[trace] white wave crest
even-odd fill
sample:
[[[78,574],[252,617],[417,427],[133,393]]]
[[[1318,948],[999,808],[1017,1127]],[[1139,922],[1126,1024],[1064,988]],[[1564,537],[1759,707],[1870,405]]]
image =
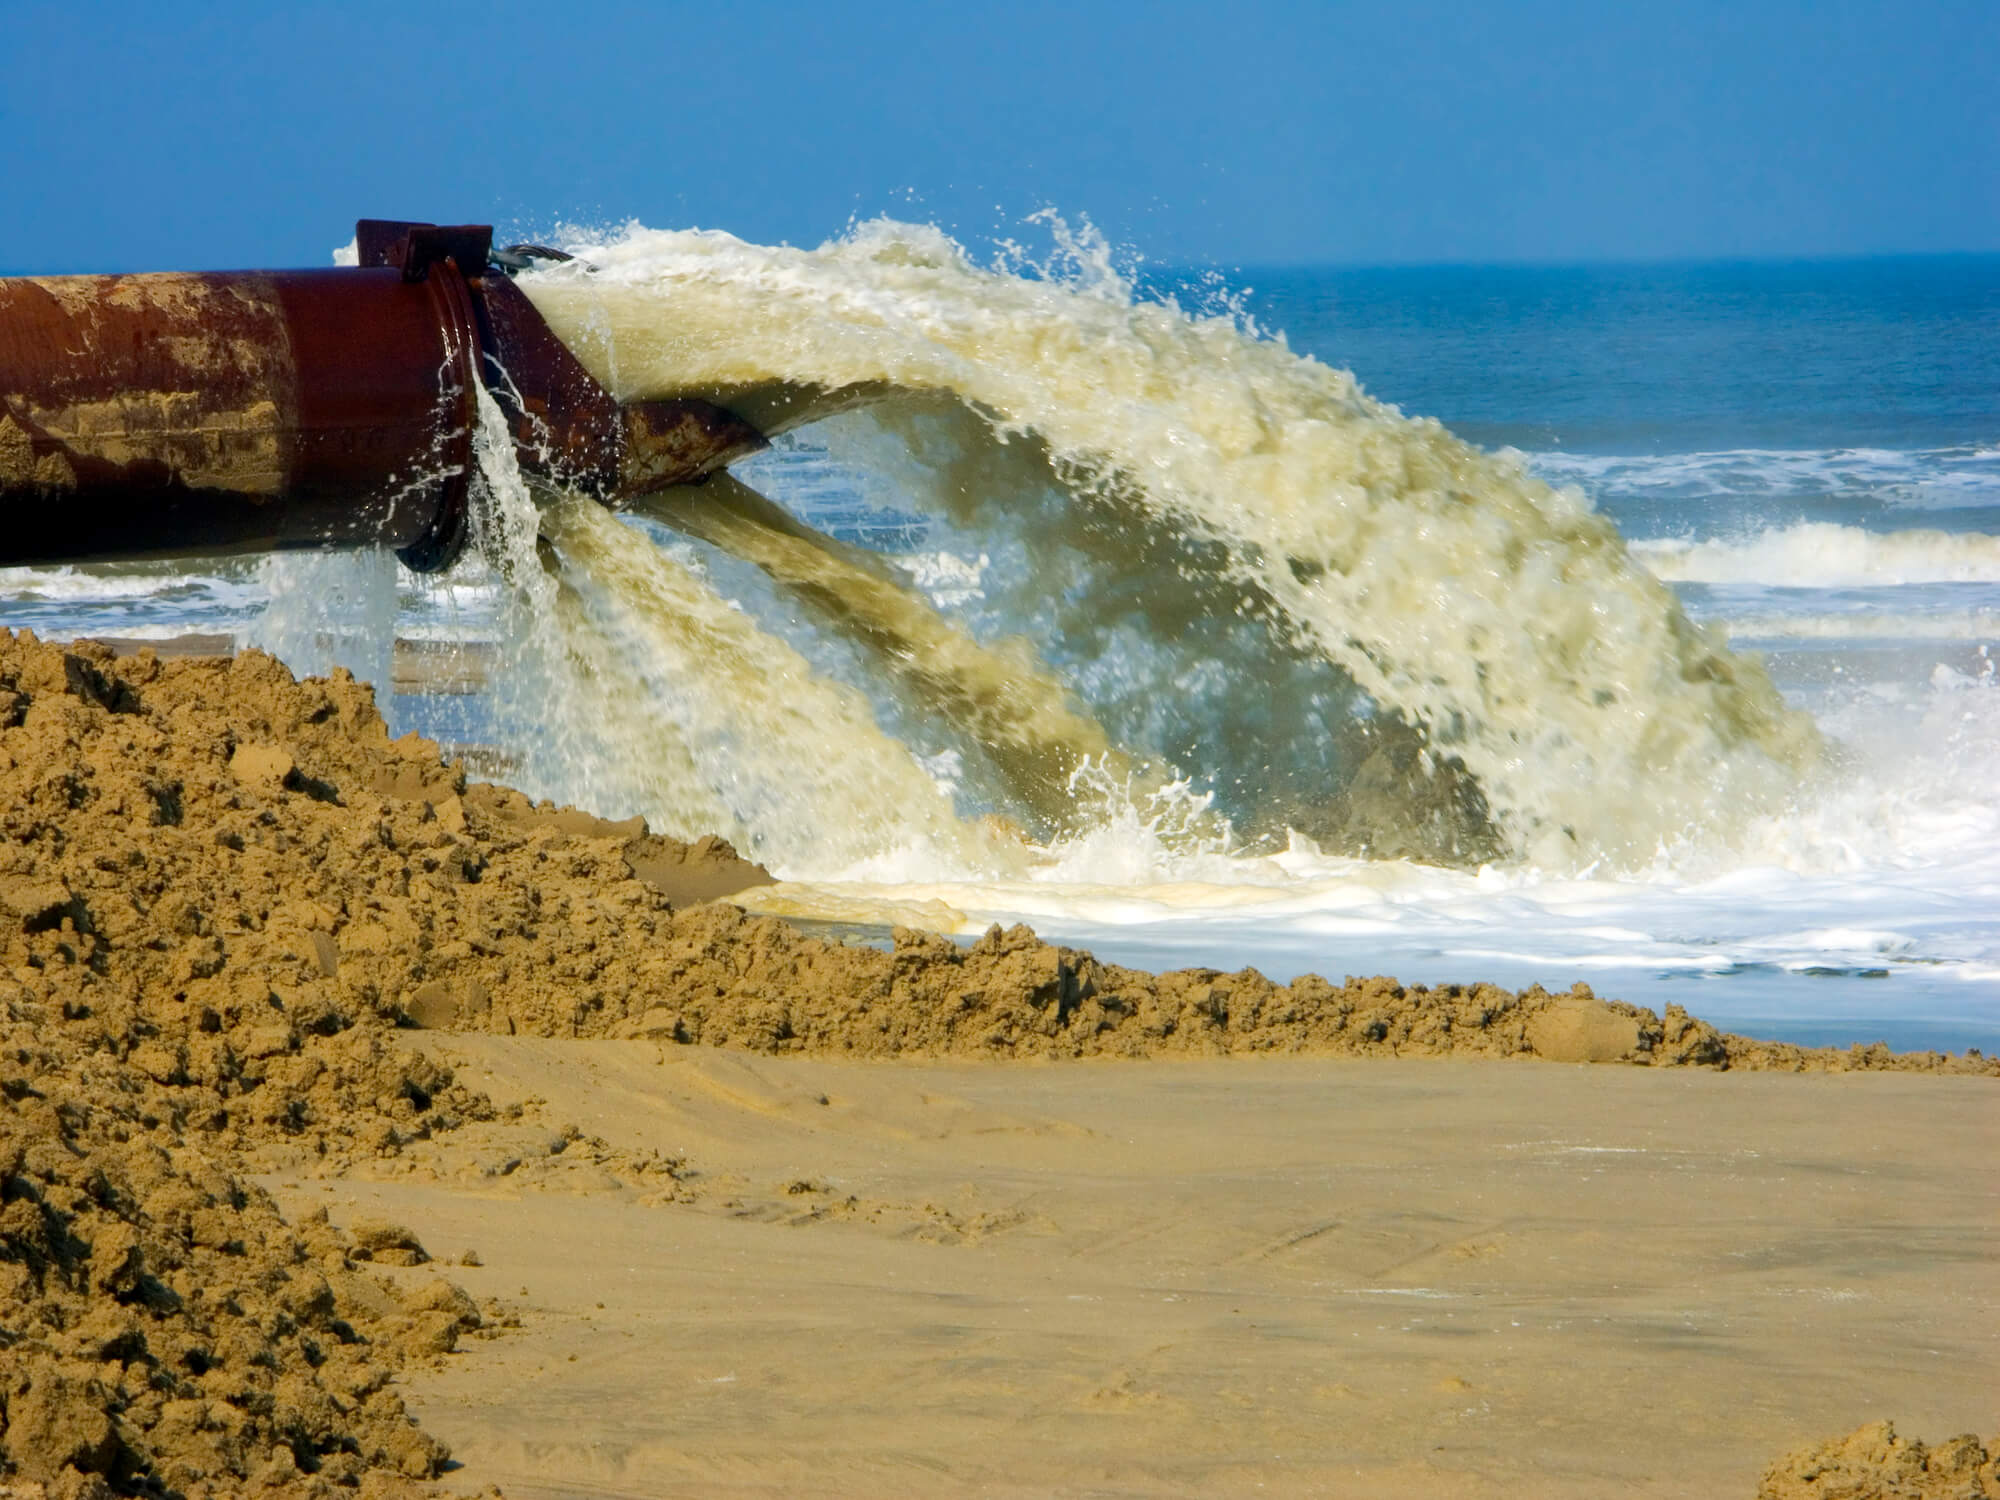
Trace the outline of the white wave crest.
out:
[[[1632,552],[1658,577],[1667,582],[1717,584],[1751,583],[1800,588],[1855,587],[1932,583],[2000,583],[2000,537],[1925,529],[1882,533],[1855,527],[1813,522],[1766,530],[1742,541],[1658,539],[1631,543]]]
[[[250,603],[261,597],[260,590],[242,578],[222,577],[203,572],[127,565],[116,571],[73,566],[0,568],[0,599],[87,604],[120,603],[186,596],[195,592],[222,603]]]
[[[1600,455],[1542,452],[1523,455],[1532,470],[1552,484],[1576,485],[1595,495],[1611,492],[1690,500],[1768,500],[1799,496],[1854,496],[1909,509],[1953,509],[2000,504],[2000,449],[1959,446],[1935,449],[1734,450],[1644,455]]]
[[[1896,612],[1862,611],[1838,614],[1789,615],[1781,613],[1729,615],[1722,622],[1731,640],[1897,641],[2000,641],[2000,610],[1980,608],[1931,612]]]

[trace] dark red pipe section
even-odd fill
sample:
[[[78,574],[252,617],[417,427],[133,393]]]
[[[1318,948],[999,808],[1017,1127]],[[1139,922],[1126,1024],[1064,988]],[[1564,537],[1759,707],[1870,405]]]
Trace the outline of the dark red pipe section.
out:
[[[446,567],[463,548],[480,382],[494,393],[525,471],[613,505],[664,486],[693,481],[764,445],[763,435],[725,411],[701,402],[618,403],[590,376],[503,272],[491,267],[491,229],[363,220],[356,233],[361,265],[346,269],[0,279],[0,565],[386,544],[420,572]]]

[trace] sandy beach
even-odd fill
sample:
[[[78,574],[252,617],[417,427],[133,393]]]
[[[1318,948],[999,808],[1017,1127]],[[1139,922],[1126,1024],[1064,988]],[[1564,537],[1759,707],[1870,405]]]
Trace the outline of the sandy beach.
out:
[[[960,1494],[1715,1495],[1982,1494],[1994,1463],[1969,1432],[1993,1430],[1995,1059],[1764,1044],[1590,994],[1188,971],[1152,976],[998,929],[971,947],[899,930],[887,948],[835,943],[709,900],[763,877],[719,843],[686,844],[470,782],[426,740],[389,740],[367,690],[344,678],[300,682],[261,654],[179,661],[0,638],[0,788],[7,814],[1,1249],[5,1479],[22,1495],[371,1495]],[[1887,1417],[1930,1447],[1874,1429],[1763,1474],[1780,1455]]]
[[[1991,1083],[1983,1079],[1688,1073],[1526,1064],[1295,1059],[1041,1065],[828,1063],[626,1043],[464,1038],[439,1049],[462,1080],[627,1150],[686,1154],[695,1201],[660,1205],[586,1161],[517,1189],[472,1142],[406,1160],[376,1181],[274,1181],[287,1207],[399,1221],[440,1252],[473,1245],[484,1263],[453,1278],[520,1311],[522,1330],[407,1383],[414,1411],[465,1465],[449,1481],[524,1496],[875,1494],[1748,1496],[1774,1452],[1891,1411],[1916,1433],[1986,1425],[1995,1368]]]

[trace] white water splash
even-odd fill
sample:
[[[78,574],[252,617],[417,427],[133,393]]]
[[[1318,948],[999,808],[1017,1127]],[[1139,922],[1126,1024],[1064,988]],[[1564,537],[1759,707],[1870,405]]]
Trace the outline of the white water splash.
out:
[[[257,581],[268,602],[238,633],[240,644],[256,646],[284,661],[297,675],[326,674],[339,665],[361,680],[385,688],[389,681],[399,599],[398,567],[394,555],[384,549],[332,552],[284,552],[268,554],[259,563]]]
[[[1069,258],[1091,264],[1073,283],[980,269],[935,228],[875,222],[817,250],[758,247],[719,233],[629,230],[610,242],[573,246],[592,264],[539,272],[521,282],[556,330],[621,396],[727,392],[781,383],[944,392],[981,417],[979,441],[994,449],[1032,436],[1083,527],[1132,516],[1220,551],[1219,574],[1237,582],[1235,610],[1335,661],[1379,703],[1400,709],[1472,770],[1512,850],[1547,868],[1648,859],[1662,842],[1714,830],[1784,801],[1818,753],[1809,722],[1785,709],[1763,673],[1696,626],[1581,498],[1533,479],[1517,460],[1480,454],[1431,421],[1411,420],[1363,395],[1352,376],[1248,335],[1233,322],[1132,299],[1129,286],[1075,236]],[[972,518],[1014,501],[1005,493],[951,493],[948,474],[927,498]],[[1172,593],[1182,581],[1166,572],[1151,586]]]

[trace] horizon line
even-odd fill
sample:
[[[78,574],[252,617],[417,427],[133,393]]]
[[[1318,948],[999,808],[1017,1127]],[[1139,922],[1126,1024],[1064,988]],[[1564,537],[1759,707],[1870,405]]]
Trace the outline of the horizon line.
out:
[[[1903,250],[1779,253],[1747,253],[1579,257],[1555,259],[1513,258],[1477,259],[1455,258],[1396,260],[1288,260],[1240,261],[1177,259],[1139,255],[1137,269],[1142,276],[1147,270],[1211,270],[1239,274],[1297,271],[1376,272],[1401,271],[1535,271],[1721,267],[1776,267],[1806,265],[1860,264],[1891,261],[2000,260],[2000,247],[1974,250]]]
[[[1133,273],[1219,272],[1234,276],[1309,271],[1352,273],[1451,271],[1565,271],[1720,268],[1729,267],[1764,268],[1810,265],[1859,265],[1884,262],[2000,260],[2000,249],[1902,250],[1584,256],[1541,259],[1529,257],[1405,259],[1297,259],[1231,260],[1220,257],[1151,257],[1134,244],[1113,253],[1134,260]],[[136,271],[0,266],[0,277],[16,277],[145,273]],[[281,266],[246,266],[238,262],[210,267],[162,266],[147,269],[175,272],[312,268]]]

